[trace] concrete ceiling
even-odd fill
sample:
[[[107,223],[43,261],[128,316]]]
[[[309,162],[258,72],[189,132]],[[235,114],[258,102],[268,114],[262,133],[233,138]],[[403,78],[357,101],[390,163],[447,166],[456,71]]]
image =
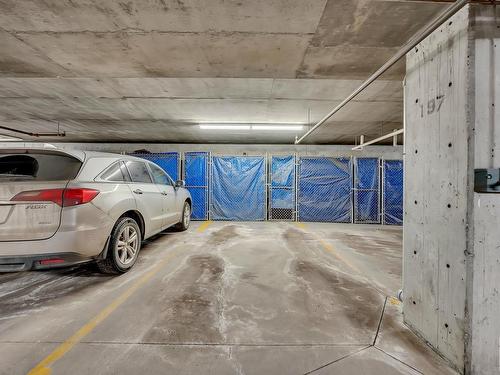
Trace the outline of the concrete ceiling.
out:
[[[272,123],[311,123],[320,119],[381,65],[408,39],[446,5],[432,1],[388,0],[126,0],[0,0],[0,125],[32,132],[53,132],[58,127],[67,134],[63,141],[213,142],[290,143],[296,134],[269,132],[220,132],[200,130],[198,124],[205,122]],[[308,140],[313,143],[352,143],[355,136],[374,137],[400,127],[402,122],[402,94],[401,79],[404,73],[404,62],[400,62]],[[16,135],[2,130],[3,134]]]

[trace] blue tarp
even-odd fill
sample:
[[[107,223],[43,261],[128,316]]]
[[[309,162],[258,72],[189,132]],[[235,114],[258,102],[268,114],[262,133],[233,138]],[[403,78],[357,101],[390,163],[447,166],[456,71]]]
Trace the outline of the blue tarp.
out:
[[[161,153],[141,154],[131,154],[134,156],[149,160],[153,162],[159,166],[175,181],[179,178],[179,154],[176,152],[169,152],[165,153]]]
[[[265,182],[265,161],[264,157],[212,157],[212,164],[211,199],[210,205],[211,218],[214,220],[246,220],[253,221],[266,219],[265,210],[266,205]]]
[[[273,156],[271,162],[271,193],[270,206],[271,208],[290,209],[295,209],[295,188],[294,184],[295,178],[295,160],[294,156]]]
[[[192,213],[191,217],[195,220],[206,220],[208,216],[208,160],[209,154],[206,152],[185,152],[184,177],[187,189],[190,191],[193,203]]]
[[[352,185],[351,158],[324,158],[301,158],[299,172],[299,221],[351,222],[351,195]]]
[[[289,187],[289,188],[293,187],[294,181],[294,171],[295,165],[294,156],[273,156],[272,159],[271,171],[272,173],[272,179],[271,183],[272,187]]]
[[[403,162],[400,160],[384,160],[384,220],[385,224],[399,225],[403,225]]]
[[[355,169],[356,172],[354,198],[355,220],[357,222],[379,222],[379,160],[376,158],[357,158],[355,164],[356,168]]]

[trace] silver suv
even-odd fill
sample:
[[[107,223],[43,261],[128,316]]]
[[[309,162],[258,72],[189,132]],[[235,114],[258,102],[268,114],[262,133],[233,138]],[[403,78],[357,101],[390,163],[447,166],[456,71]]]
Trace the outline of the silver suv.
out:
[[[0,148],[0,271],[16,271],[63,266],[96,260],[101,271],[108,273],[123,273],[130,269],[136,261],[143,240],[154,235],[171,226],[181,231],[189,228],[192,200],[182,181],[175,182],[156,164],[139,158],[117,154],[62,150],[50,145],[25,145]]]

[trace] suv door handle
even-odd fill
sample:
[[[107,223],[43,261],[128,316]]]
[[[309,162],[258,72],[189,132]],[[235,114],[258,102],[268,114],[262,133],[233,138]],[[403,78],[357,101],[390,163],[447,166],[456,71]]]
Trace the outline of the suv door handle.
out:
[[[168,194],[167,192],[163,191],[160,193],[165,196],[169,195]]]
[[[138,194],[143,194],[143,191],[141,189],[137,189],[133,191],[133,193]]]

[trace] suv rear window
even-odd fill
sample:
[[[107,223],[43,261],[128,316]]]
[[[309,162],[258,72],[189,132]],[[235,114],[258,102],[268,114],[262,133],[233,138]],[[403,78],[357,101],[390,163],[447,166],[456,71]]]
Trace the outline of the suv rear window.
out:
[[[69,156],[62,155],[29,153],[31,154],[0,154],[0,181],[34,180],[37,181],[47,181],[70,180],[76,177],[82,164],[79,160]]]

